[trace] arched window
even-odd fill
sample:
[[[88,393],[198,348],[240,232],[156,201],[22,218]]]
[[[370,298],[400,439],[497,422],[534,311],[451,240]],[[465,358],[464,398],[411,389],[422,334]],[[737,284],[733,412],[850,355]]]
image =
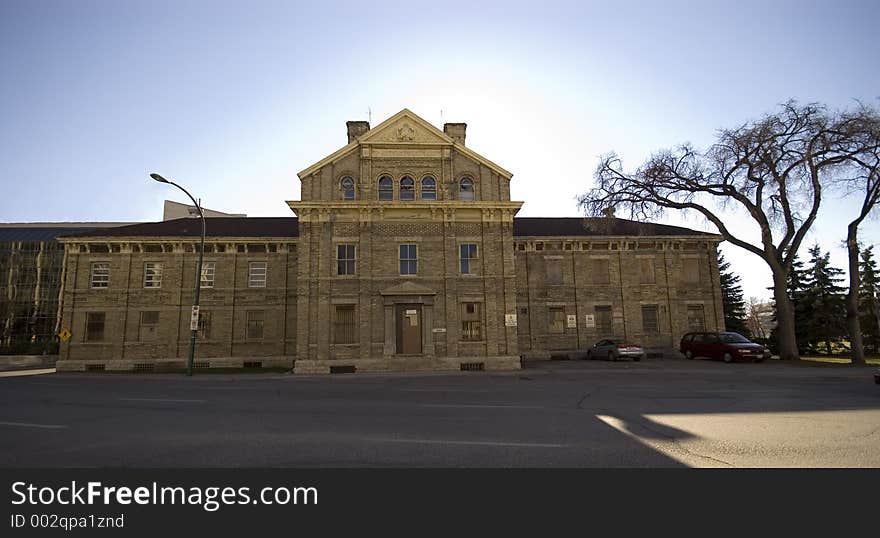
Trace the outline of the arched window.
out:
[[[474,187],[474,183],[472,179],[467,177],[460,180],[459,189],[459,200],[468,201],[473,201],[475,198]]]
[[[354,180],[350,177],[344,177],[340,182],[340,186],[343,196],[343,200],[355,200],[355,187]]]
[[[421,186],[421,198],[424,200],[437,200],[436,191],[436,181],[432,176],[427,176],[422,179]]]
[[[404,176],[400,182],[400,200],[415,200],[414,180],[408,176]]]
[[[393,182],[390,176],[383,176],[379,179],[378,188],[378,200],[393,200]]]

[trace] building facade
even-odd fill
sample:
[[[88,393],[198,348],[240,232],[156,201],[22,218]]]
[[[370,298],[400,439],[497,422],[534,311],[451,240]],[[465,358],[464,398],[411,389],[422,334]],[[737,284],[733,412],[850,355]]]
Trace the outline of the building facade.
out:
[[[347,122],[348,145],[300,172],[301,200],[288,202],[296,218],[213,218],[207,225],[208,240],[201,283],[196,367],[285,366],[299,373],[386,370],[514,369],[523,356],[543,357],[586,348],[600,338],[615,337],[638,341],[649,347],[672,347],[687,329],[714,329],[723,325],[716,253],[719,236],[682,228],[616,219],[515,218],[523,202],[510,200],[511,173],[465,146],[466,124],[445,124],[442,131],[405,109],[372,129],[367,122]],[[68,256],[61,324],[71,335],[61,346],[59,369],[75,370],[180,368],[187,353],[200,223],[189,218],[76,234],[63,238]]]

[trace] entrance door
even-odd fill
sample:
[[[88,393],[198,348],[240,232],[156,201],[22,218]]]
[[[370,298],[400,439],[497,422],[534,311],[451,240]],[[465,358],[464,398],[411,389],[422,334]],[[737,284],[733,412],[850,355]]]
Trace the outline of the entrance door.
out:
[[[396,306],[396,346],[398,354],[422,354],[422,321],[421,319],[422,309],[421,305],[415,304],[396,305]]]

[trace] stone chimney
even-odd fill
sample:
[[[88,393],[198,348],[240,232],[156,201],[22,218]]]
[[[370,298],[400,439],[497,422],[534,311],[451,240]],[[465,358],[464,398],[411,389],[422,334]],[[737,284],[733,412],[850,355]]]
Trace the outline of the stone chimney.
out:
[[[346,123],[347,127],[348,143],[352,143],[357,138],[361,136],[370,130],[369,122],[363,121],[347,121]]]
[[[460,143],[461,145],[465,145],[466,131],[466,123],[444,123],[444,133],[446,134],[456,142]]]

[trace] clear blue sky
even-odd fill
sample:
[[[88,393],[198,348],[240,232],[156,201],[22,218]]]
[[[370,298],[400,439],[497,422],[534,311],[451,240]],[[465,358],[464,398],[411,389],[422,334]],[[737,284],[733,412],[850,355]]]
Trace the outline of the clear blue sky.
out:
[[[590,187],[598,155],[614,149],[634,168],[654,150],[688,140],[705,147],[718,129],[758,117],[789,98],[847,108],[856,98],[877,105],[880,94],[880,2],[455,2],[291,2],[87,1],[0,0],[0,161],[3,165],[0,221],[158,220],[163,198],[185,201],[180,194],[147,178],[155,170],[184,184],[210,208],[256,216],[291,215],[283,201],[300,197],[297,172],[345,144],[345,120],[366,119],[370,107],[374,125],[406,106],[438,126],[444,121],[468,122],[468,145],[514,173],[513,198],[526,201],[521,216],[579,215],[574,198]],[[850,213],[854,200],[829,200],[809,242],[820,241],[842,267],[845,259],[839,244],[845,233],[841,215]],[[729,245],[723,248],[744,278],[747,295],[766,295],[767,275],[758,259]],[[864,227],[863,240],[878,243],[880,228],[875,219]],[[703,221],[670,215],[666,221],[711,230]]]

